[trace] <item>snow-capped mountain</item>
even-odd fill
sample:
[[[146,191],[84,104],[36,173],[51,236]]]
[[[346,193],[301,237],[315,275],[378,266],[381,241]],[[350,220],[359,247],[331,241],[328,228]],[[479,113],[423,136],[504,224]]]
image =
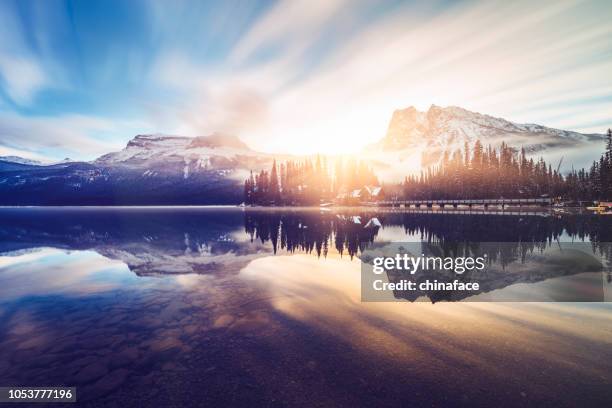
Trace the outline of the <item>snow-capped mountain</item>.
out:
[[[438,163],[444,153],[464,148],[466,142],[471,148],[478,139],[485,145],[497,146],[503,141],[516,148],[524,147],[527,152],[534,155],[542,155],[550,157],[551,153],[559,156],[560,152],[592,146],[593,142],[601,142],[603,135],[596,134],[582,134],[577,132],[555,129],[535,124],[519,124],[504,119],[469,111],[459,107],[440,107],[433,104],[427,111],[422,112],[413,107],[397,110],[393,113],[385,136],[377,143],[367,148],[366,156],[380,163],[393,164],[404,172],[410,170],[414,171]]]
[[[196,138],[155,134],[157,135],[140,135],[130,140],[123,150],[104,155],[90,163],[74,162],[38,166],[9,163],[0,164],[0,205],[147,205],[208,204],[232,204],[241,202],[243,180],[248,176],[248,171],[269,168],[274,158],[270,155],[254,152],[236,137],[218,134]]]
[[[592,141],[599,138],[599,135],[587,135],[575,132],[555,129],[535,124],[519,124],[504,119],[469,111],[462,108],[453,106],[444,108],[433,105],[425,112],[420,112],[413,107],[394,111],[386,135],[380,144],[384,150],[404,149],[426,141],[428,146],[444,148],[450,147],[467,142],[472,144],[478,139],[485,143],[489,142],[493,144],[499,141],[504,140],[512,145],[524,145],[534,151],[552,147],[569,146]]]
[[[142,170],[142,176],[149,177],[160,174],[171,174],[179,172],[184,179],[199,173],[212,171],[237,179],[243,180],[248,170],[262,168],[272,162],[271,156],[253,151],[237,137],[220,134],[192,138],[181,136],[155,134],[153,135],[139,135],[132,139],[123,150],[103,155],[92,163],[97,166],[128,168],[135,171]]]

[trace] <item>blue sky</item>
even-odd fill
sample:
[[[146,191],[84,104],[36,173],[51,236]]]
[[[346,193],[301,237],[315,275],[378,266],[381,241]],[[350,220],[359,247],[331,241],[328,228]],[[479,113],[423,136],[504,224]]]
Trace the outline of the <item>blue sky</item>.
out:
[[[413,105],[426,110],[430,104],[455,105],[520,122],[532,122],[560,128],[601,133],[612,124],[612,3],[608,1],[495,2],[447,1],[410,2],[357,0],[233,1],[1,1],[0,8],[0,155],[12,154],[41,159],[71,158],[89,160],[107,152],[120,149],[136,134],[157,132],[195,136],[219,131],[236,134],[255,149],[290,153],[354,151],[383,136],[393,110]]]

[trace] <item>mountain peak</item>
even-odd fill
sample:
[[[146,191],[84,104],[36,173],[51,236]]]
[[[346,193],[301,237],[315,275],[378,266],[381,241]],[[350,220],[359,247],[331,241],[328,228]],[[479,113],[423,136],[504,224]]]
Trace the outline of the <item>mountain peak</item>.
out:
[[[154,134],[138,134],[127,143],[126,149],[133,148],[148,148],[176,146],[181,146],[188,149],[203,147],[210,148],[222,148],[222,147],[246,150],[251,150],[241,139],[236,136],[222,133],[216,133],[206,136],[202,136],[190,137],[158,133]]]
[[[243,150],[251,150],[239,137],[232,135],[220,133],[213,133],[212,135],[206,136],[199,136],[194,138],[189,145],[188,148],[196,148],[200,147],[217,148],[225,147]]]
[[[185,166],[193,161],[198,162],[200,167],[209,168],[216,166],[226,166],[237,155],[254,155],[253,151],[236,136],[219,133],[215,133],[208,136],[191,137],[162,134],[140,134],[131,139],[123,150],[117,152],[109,153],[98,158],[95,163],[99,165],[109,166],[119,164],[123,166],[130,165],[144,167],[157,163],[168,165],[173,161]]]
[[[444,114],[452,116],[461,117],[466,117],[487,116],[476,112],[470,111],[464,108],[457,106],[450,106],[444,107],[432,104],[426,113],[428,115],[435,115]]]
[[[126,148],[136,147],[137,148],[150,148],[154,146],[162,144],[166,144],[174,142],[183,142],[188,140],[190,138],[178,136],[162,134],[156,133],[158,134],[143,134],[137,135],[132,139],[128,142]]]
[[[534,124],[522,124],[468,110],[457,106],[442,107],[432,104],[426,112],[420,112],[412,106],[394,111],[385,136],[376,146],[383,151],[422,151],[422,165],[435,164],[442,153],[462,149],[465,143],[472,145],[477,139],[486,144],[497,145],[503,141],[515,146],[524,146],[528,152],[540,152],[559,147],[574,147],[599,139],[600,135],[584,135],[576,132],[554,129]]]
[[[419,139],[425,131],[426,127],[426,114],[419,111],[413,106],[406,107],[408,108],[394,110],[385,138],[380,142],[382,146],[383,150],[393,150],[400,146],[404,145],[405,138],[415,139]]]

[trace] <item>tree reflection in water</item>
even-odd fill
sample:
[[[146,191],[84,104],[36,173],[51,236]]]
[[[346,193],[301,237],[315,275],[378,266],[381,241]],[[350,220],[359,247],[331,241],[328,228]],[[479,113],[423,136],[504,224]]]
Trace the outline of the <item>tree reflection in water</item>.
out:
[[[352,213],[316,212],[246,211],[244,218],[245,230],[252,240],[259,240],[263,243],[271,242],[274,253],[281,251],[314,253],[318,256],[327,256],[331,244],[341,254],[348,253],[351,258],[362,252],[378,239],[380,229],[402,226],[406,236],[430,243],[436,243],[449,250],[454,248],[456,257],[465,254],[470,245],[462,246],[464,252],[458,252],[457,243],[499,242],[513,243],[490,253],[491,259],[505,263],[524,258],[528,252],[544,249],[557,241],[571,240],[590,241],[595,249],[608,259],[612,258],[609,245],[604,245],[612,240],[612,218],[594,215],[574,214],[560,216],[526,215],[428,213],[398,213],[356,212]]]

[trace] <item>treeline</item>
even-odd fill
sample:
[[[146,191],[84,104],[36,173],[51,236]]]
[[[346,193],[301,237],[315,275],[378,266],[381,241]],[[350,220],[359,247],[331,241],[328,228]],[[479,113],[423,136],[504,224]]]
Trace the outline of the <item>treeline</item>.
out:
[[[368,185],[377,185],[378,181],[374,173],[365,163],[351,159],[346,161],[339,159],[335,161],[333,166],[328,166],[327,160],[323,157],[317,155],[316,159],[308,159],[301,161],[288,161],[277,166],[276,159],[269,171],[263,170],[256,175],[251,171],[250,177],[244,182],[244,200],[246,205],[317,205],[322,201],[334,199],[342,191],[348,191]]]
[[[490,146],[485,147],[477,140],[471,149],[466,143],[464,149],[444,154],[440,165],[430,167],[417,176],[409,176],[403,181],[402,190],[405,199],[460,199],[483,198],[512,198],[549,196],[572,200],[589,200],[612,199],[612,131],[608,129],[606,149],[600,160],[594,162],[590,169],[573,170],[565,176],[560,173],[559,168],[554,168],[542,158],[536,160],[528,158],[524,149],[517,151],[503,142],[499,150]]]
[[[398,188],[387,185],[388,191],[394,190],[393,197],[408,199],[436,199],[531,198],[545,196],[575,201],[612,200],[612,130],[608,129],[605,151],[599,160],[594,161],[590,169],[573,170],[564,176],[560,171],[560,162],[555,167],[541,158],[536,160],[529,158],[523,148],[519,151],[503,142],[499,148],[489,146],[485,148],[478,139],[471,148],[466,142],[463,150],[445,152],[439,165],[429,167],[418,175],[407,176]],[[323,156],[302,161],[288,161],[279,165],[275,161],[269,171],[263,170],[257,174],[251,174],[244,184],[244,202],[248,205],[317,205],[322,202],[334,200],[339,196],[368,185],[380,185],[371,168],[361,161],[336,159],[331,166]]]
[[[568,181],[573,191],[583,192],[594,199],[612,200],[612,129],[608,129],[606,141],[606,149],[604,153],[598,161],[594,161],[589,171],[586,176],[579,174],[571,173]],[[585,186],[581,183],[586,182],[587,191],[583,191]]]

